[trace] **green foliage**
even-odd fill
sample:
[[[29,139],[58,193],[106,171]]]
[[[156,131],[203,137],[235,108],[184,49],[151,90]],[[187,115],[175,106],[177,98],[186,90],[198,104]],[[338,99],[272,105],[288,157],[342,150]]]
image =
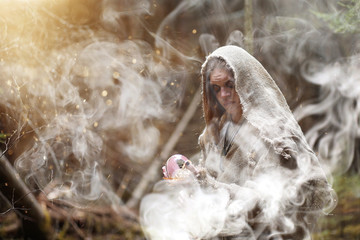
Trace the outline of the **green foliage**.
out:
[[[0,143],[5,143],[6,139],[8,136],[8,134],[0,133]]]
[[[336,33],[360,33],[360,0],[340,0],[338,3],[340,9],[338,12],[328,13],[323,13],[315,11],[311,12],[320,19],[326,22],[332,30]]]
[[[315,240],[326,239],[360,239],[359,233],[360,231],[360,175],[355,174],[353,175],[344,175],[335,177],[334,182],[334,188],[338,196],[338,205],[331,214],[325,217],[319,221],[319,232],[315,233],[313,236]]]

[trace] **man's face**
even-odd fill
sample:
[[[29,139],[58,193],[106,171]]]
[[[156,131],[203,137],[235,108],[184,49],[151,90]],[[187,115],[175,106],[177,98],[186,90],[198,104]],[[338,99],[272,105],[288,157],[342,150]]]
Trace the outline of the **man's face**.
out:
[[[214,92],[219,103],[223,106],[226,111],[231,117],[234,122],[236,122],[241,119],[242,113],[242,109],[239,97],[235,90],[235,82],[233,78],[231,73],[226,69],[216,68],[211,72],[210,77],[210,84]]]

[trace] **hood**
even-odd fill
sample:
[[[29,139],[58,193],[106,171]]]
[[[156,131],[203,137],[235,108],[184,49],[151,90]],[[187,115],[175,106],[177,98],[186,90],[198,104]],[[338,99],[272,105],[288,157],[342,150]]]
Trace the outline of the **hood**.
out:
[[[202,77],[203,103],[204,117],[207,128],[214,119],[214,109],[210,107],[206,85],[206,69],[208,61],[213,58],[222,58],[232,70],[234,75],[236,92],[239,96],[243,109],[243,117],[254,127],[259,131],[260,137],[273,146],[276,152],[282,155],[286,158],[290,158],[291,154],[298,151],[299,144],[307,150],[311,151],[298,124],[290,110],[288,105],[282,93],[272,78],[259,61],[258,61],[242,48],[235,46],[225,46],[217,49],[211,54],[207,58],[202,67],[201,71]]]

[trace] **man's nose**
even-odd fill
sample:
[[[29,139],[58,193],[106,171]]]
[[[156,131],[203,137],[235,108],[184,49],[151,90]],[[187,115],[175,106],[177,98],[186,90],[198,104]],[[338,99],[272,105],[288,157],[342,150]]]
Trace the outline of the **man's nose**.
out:
[[[220,96],[223,97],[227,97],[231,95],[231,92],[226,87],[222,87],[220,91]]]

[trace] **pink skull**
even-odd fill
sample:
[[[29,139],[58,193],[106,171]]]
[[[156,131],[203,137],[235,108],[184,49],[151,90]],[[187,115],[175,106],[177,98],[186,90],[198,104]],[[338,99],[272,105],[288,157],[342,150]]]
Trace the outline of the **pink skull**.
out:
[[[187,168],[190,170],[192,170],[188,168],[191,164],[191,162],[184,156],[180,154],[174,154],[176,155],[172,155],[166,162],[165,166],[162,167],[164,177],[170,179],[175,177],[175,174],[177,170]]]

